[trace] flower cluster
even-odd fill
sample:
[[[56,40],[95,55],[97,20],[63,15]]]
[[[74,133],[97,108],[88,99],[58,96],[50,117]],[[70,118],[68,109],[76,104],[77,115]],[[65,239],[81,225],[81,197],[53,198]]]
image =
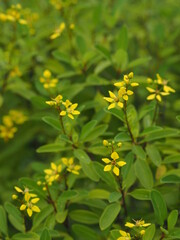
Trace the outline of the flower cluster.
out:
[[[151,225],[151,223],[145,223],[145,221],[141,219],[142,220],[140,220],[135,221],[134,219],[134,221],[135,223],[126,222],[125,226],[132,229],[133,227],[135,231],[135,235],[136,237],[138,233],[141,236],[145,234],[145,229],[143,229]],[[131,237],[130,233],[128,233],[124,231],[120,230],[119,233],[122,235],[116,240],[130,240],[135,238]],[[138,238],[139,240],[139,237]]]
[[[152,85],[152,87],[148,87],[146,88],[150,93],[150,94],[147,98],[147,100],[153,100],[155,99],[160,102],[162,101],[162,96],[166,96],[170,94],[170,93],[174,93],[175,91],[174,89],[167,85],[168,83],[168,81],[164,79],[158,74],[156,74],[157,79],[153,80],[150,78],[147,79],[147,82]]]
[[[15,124],[20,125],[18,124],[23,124],[27,119],[27,118],[22,112],[15,110],[10,110],[8,115],[3,116],[2,121],[2,123],[4,124],[0,125],[0,138],[2,138],[5,140],[3,141],[8,141],[8,140],[13,138],[15,133],[16,131],[17,133],[17,126],[16,128]]]
[[[116,145],[114,141],[111,141],[111,142],[107,140],[103,140],[103,145],[106,147],[110,147],[113,151],[114,147],[116,147],[120,148],[122,146],[122,142],[118,142]]]
[[[125,164],[126,166],[126,162],[125,162],[121,160],[117,161],[119,158],[119,157],[118,153],[114,151],[113,153],[112,151],[111,158],[113,160],[111,160],[108,158],[102,158],[102,161],[106,163],[107,164],[104,168],[104,171],[109,171],[113,170],[113,173],[117,176],[119,176],[119,168],[124,166]]]
[[[54,33],[50,36],[50,40],[51,38],[52,40],[57,38],[61,36],[62,32],[64,31],[66,26],[64,22],[62,22],[59,26],[59,27],[55,29]]]
[[[23,25],[26,24],[27,24],[27,22],[23,17],[22,7],[19,3],[15,5],[10,5],[12,6],[8,9],[7,9],[6,13],[0,13],[0,20],[4,22],[8,21],[11,22],[17,22]]]
[[[117,94],[113,93],[114,92],[109,91],[109,97],[104,97],[105,100],[110,103],[108,109],[110,109],[114,108],[118,106],[118,107],[123,108],[124,106],[124,101],[128,101],[129,97],[129,96],[133,95],[134,92],[131,90],[129,90],[129,87],[135,87],[139,85],[137,82],[131,82],[131,80],[133,77],[133,72],[132,72],[127,75],[124,75],[123,81],[115,83],[114,85],[119,88]]]
[[[76,109],[78,105],[79,104],[75,103],[74,104],[67,99],[64,103],[62,95],[58,95],[55,99],[52,99],[52,101],[46,101],[46,105],[47,104],[51,106],[53,106],[57,109],[58,109],[60,116],[63,117],[67,115],[69,118],[74,119],[74,115],[78,115],[81,113],[77,110]]]
[[[43,77],[40,77],[40,82],[43,83],[44,88],[47,89],[56,87],[57,83],[58,83],[58,79],[56,78],[52,78],[52,75],[50,71],[49,70],[45,70],[43,73]]]
[[[18,194],[23,194],[23,200],[22,198],[21,203],[20,210],[22,211],[26,210],[29,217],[31,217],[34,211],[35,212],[40,212],[40,210],[38,206],[36,204],[40,199],[38,198],[36,194],[31,193],[29,189],[28,188],[24,188],[24,190],[23,190],[20,188],[16,186],[15,185],[15,190],[16,190]],[[13,194],[11,198],[15,200],[18,199],[18,195],[17,194]]]
[[[74,162],[74,158],[72,156],[71,158],[67,159],[69,158],[62,158],[62,161],[64,165],[65,165],[68,172],[71,172],[76,175],[79,175],[79,171],[81,168],[81,166],[80,165],[76,165]]]
[[[63,0],[50,0],[50,3],[58,10],[60,10],[64,8],[68,8],[68,7],[77,3],[77,0],[61,1]]]
[[[62,166],[61,164],[57,165],[55,163],[51,162],[51,168],[47,169],[44,170],[45,175],[46,173],[45,177],[45,180],[46,182],[49,186],[52,185],[53,182],[58,180],[60,176],[60,174],[62,170]]]

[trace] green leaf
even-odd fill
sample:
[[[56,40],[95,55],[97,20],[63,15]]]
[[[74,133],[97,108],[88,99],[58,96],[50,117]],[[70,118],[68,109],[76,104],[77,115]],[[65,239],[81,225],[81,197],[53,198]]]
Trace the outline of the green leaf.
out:
[[[131,168],[133,164],[134,158],[134,156],[132,152],[129,152],[125,157],[125,159],[124,159],[126,163],[125,167],[124,165],[123,168],[121,170],[123,178],[124,181],[126,179]]]
[[[81,149],[75,149],[74,152],[74,156],[80,160],[82,162],[86,164],[89,164],[91,161],[90,157],[89,157],[85,151]]]
[[[117,68],[120,69],[122,70],[120,71],[124,71],[126,69],[128,62],[128,56],[127,52],[122,49],[118,49],[115,53],[113,57],[113,61]]]
[[[164,158],[163,163],[164,164],[165,164],[180,163],[180,154],[174,154],[176,155],[171,155]]]
[[[179,115],[175,117],[177,118],[176,119],[180,122],[180,115]]]
[[[68,210],[64,210],[63,212],[58,212],[56,215],[56,221],[61,224],[62,223],[65,221],[68,213]]]
[[[156,131],[162,130],[162,127],[156,126],[150,126],[152,127],[148,127],[144,129],[144,131],[138,136],[143,136],[147,135],[151,133],[158,132]]]
[[[39,226],[53,211],[53,207],[50,205],[46,207],[41,210],[41,212],[37,213],[34,218],[33,221],[33,225],[32,230],[33,230]]]
[[[132,150],[135,155],[139,158],[143,160],[146,160],[146,154],[142,147],[138,145],[133,145]]]
[[[86,210],[74,210],[70,212],[69,215],[72,220],[82,223],[87,224],[97,224],[99,220],[98,215],[90,211]]]
[[[117,202],[122,196],[123,195],[119,192],[114,192],[110,193],[109,197],[109,201],[110,203],[115,202]]]
[[[129,195],[136,199],[141,200],[151,200],[151,190],[145,189],[136,189],[132,192],[128,193]]]
[[[128,133],[126,132],[122,132],[118,134],[117,134],[114,139],[115,142],[122,142],[131,141],[131,139]]]
[[[110,172],[104,172],[104,167],[103,165],[99,163],[94,161],[94,163],[93,161],[96,172],[102,180],[108,184],[108,185],[114,189],[118,189],[118,187],[117,182],[116,182],[114,177],[113,176]]]
[[[60,196],[60,197],[62,201],[66,201],[74,198],[77,196],[78,196],[78,192],[74,190],[67,190],[63,192],[62,193]]]
[[[97,236],[97,232],[94,231],[93,228],[88,227],[80,224],[73,224],[72,226],[72,230],[75,234],[77,237],[77,239],[82,240],[86,239],[87,240],[95,240],[100,239]]]
[[[71,65],[71,61],[68,55],[64,54],[66,53],[59,52],[59,50],[56,50],[52,52],[52,55],[58,60],[63,63],[65,63]]]
[[[8,216],[11,223],[16,229],[22,232],[26,231],[25,230],[24,220],[22,216],[20,211],[19,211],[17,207],[16,207],[12,204],[8,202],[5,203],[5,208],[8,213]]]
[[[135,173],[137,177],[142,185],[143,186],[148,189],[151,189],[153,186],[153,176],[150,168],[146,161],[138,159],[137,158],[135,165]]]
[[[92,198],[95,199],[93,198],[98,199],[108,199],[110,194],[110,192],[106,190],[102,189],[94,189],[90,191],[88,195],[89,198]]]
[[[104,210],[99,220],[99,225],[101,230],[104,230],[108,228],[115,220],[119,213],[121,209],[120,203],[113,203],[109,205],[104,209]]]
[[[60,121],[56,118],[54,117],[46,116],[42,118],[43,121],[55,129],[59,131],[61,131]]]
[[[101,45],[98,44],[95,46],[98,51],[107,59],[111,61],[111,55],[109,51],[104,47]]]
[[[51,237],[49,232],[48,229],[45,228],[42,232],[40,238],[40,240],[51,240]]]
[[[95,163],[91,162],[88,164],[87,164],[82,161],[80,161],[80,164],[85,175],[92,180],[96,182],[100,181],[99,180],[99,177],[97,173],[96,172],[95,167],[94,169],[94,164]]]
[[[123,122],[124,122],[124,114],[122,110],[123,109],[116,109],[116,108],[108,110],[107,108],[104,108],[105,112],[110,113],[119,119]]]
[[[12,236],[14,237],[10,238],[13,240],[39,240],[39,235],[35,234],[37,233],[32,232],[28,232],[26,233],[18,233]]]
[[[165,128],[167,129],[162,129],[158,131],[148,134],[145,138],[143,142],[148,142],[164,138],[170,137],[174,137],[179,135],[179,131],[175,129]]]
[[[157,223],[161,225],[162,227],[164,223],[164,221],[167,217],[167,209],[166,204],[163,197],[162,196],[160,192],[156,190],[152,190],[151,193],[151,200],[153,207],[156,218]]]
[[[127,108],[127,117],[129,124],[131,130],[133,135],[135,138],[138,137],[139,133],[139,122],[138,115],[136,109],[133,105],[128,105]]]
[[[121,27],[118,37],[117,42],[117,48],[125,50],[127,50],[128,44],[128,34],[127,29],[124,25],[123,27]]]
[[[113,64],[108,60],[104,60],[106,61],[100,61],[102,62],[98,63],[94,71],[94,73],[98,75],[99,74],[104,70]]]
[[[93,140],[104,134],[108,127],[108,125],[106,124],[102,124],[100,125],[95,127],[88,135],[84,140],[86,142],[92,141]]]
[[[8,234],[8,232],[7,219],[6,214],[4,209],[1,205],[0,208],[0,232],[1,232],[7,236]]]
[[[54,143],[50,144],[47,144],[40,147],[36,150],[38,153],[43,153],[50,152],[48,153],[53,152],[58,152],[67,151],[72,149],[72,147],[62,147],[62,144],[58,143]]]
[[[97,122],[96,120],[91,120],[91,121],[84,125],[81,132],[80,139],[81,140],[85,139],[91,132],[94,128],[96,126]]]
[[[172,210],[168,217],[167,221],[168,225],[168,229],[169,231],[172,230],[175,226],[177,222],[178,218],[178,210]]]
[[[143,240],[153,240],[154,239],[155,231],[155,225],[153,224],[149,226],[145,231],[145,233],[143,237]]]
[[[168,172],[167,173],[167,174],[163,176],[160,180],[162,183],[180,183],[180,171],[179,169],[175,169],[173,170],[172,170]]]
[[[67,135],[63,134],[62,134],[60,135],[59,136],[59,140],[61,140],[65,142],[70,143],[72,146],[73,143],[69,138]]]
[[[144,58],[139,58],[132,61],[128,64],[128,69],[131,69],[140,65],[144,65],[148,63],[152,58],[150,57],[142,57]]]
[[[159,166],[160,166],[162,161],[160,153],[157,148],[153,145],[147,145],[146,148],[147,153],[152,162],[158,167]]]

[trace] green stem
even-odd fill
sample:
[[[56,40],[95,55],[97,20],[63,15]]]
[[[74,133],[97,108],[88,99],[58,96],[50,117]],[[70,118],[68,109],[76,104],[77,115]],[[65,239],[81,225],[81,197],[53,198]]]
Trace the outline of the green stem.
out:
[[[129,133],[132,141],[132,143],[136,144],[136,142],[131,130],[128,119],[127,114],[127,101],[124,101],[124,109],[125,119],[128,130]]]
[[[125,194],[122,184],[123,181],[122,176],[120,171],[120,175],[118,179],[120,189],[119,189],[122,195],[122,205],[124,209],[125,214],[126,218],[128,215],[127,208],[125,200]]]
[[[51,205],[52,204],[53,207],[55,212],[57,212],[57,210],[54,200],[53,200],[50,192],[49,189],[48,185],[46,183],[46,187],[48,195],[48,201]]]
[[[156,99],[156,103],[153,117],[152,122],[152,126],[156,121],[158,110],[158,103]]]

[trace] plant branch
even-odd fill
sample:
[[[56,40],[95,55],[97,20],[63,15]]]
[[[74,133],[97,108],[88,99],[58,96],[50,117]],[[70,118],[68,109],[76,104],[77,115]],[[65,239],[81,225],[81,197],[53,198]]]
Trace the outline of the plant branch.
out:
[[[57,210],[54,200],[53,200],[50,192],[49,189],[48,185],[46,183],[46,187],[48,195],[48,199],[47,199],[50,204],[52,204],[53,207],[55,212],[57,212]]]

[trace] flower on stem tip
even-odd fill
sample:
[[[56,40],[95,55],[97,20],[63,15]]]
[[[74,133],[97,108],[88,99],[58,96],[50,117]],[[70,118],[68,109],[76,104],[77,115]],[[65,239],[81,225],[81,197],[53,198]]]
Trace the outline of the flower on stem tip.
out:
[[[59,26],[50,37],[51,40],[52,38],[52,40],[57,38],[57,37],[61,36],[61,35],[64,30],[66,26],[64,22],[62,22]]]
[[[145,221],[141,219],[142,220],[134,220],[135,224],[134,223],[126,222],[125,226],[130,228],[139,227],[147,227],[151,225],[151,223],[145,223]]]
[[[74,116],[72,115],[78,115],[81,113],[77,110],[74,109],[76,109],[78,105],[77,103],[73,104],[68,100],[66,100],[66,101],[62,103],[65,107],[66,109],[61,111],[60,114],[60,116],[65,116],[66,114],[69,118],[74,119]]]
[[[102,161],[106,163],[107,164],[104,168],[104,171],[111,171],[112,167],[113,169],[113,173],[117,176],[119,176],[119,167],[122,167],[127,163],[123,161],[117,161],[118,158],[119,160],[119,156],[117,152],[113,152],[111,155],[112,160],[111,160],[108,158],[102,158]]]
[[[121,108],[123,108],[123,103],[124,102],[120,101],[121,95],[119,94],[119,90],[118,92],[118,96],[116,96],[113,92],[109,91],[109,96],[111,97],[104,97],[105,100],[111,104],[109,105],[108,109],[116,108],[114,107],[119,106]]]
[[[46,105],[47,104],[51,106],[58,106],[62,103],[62,99],[63,99],[62,95],[58,95],[57,97],[53,99],[52,97],[52,101],[46,101]]]
[[[160,92],[160,90],[151,88],[150,87],[146,87],[147,90],[151,93],[147,98],[147,100],[152,100],[157,99],[160,103],[162,100],[161,96],[165,96],[170,94],[167,92]]]
[[[120,231],[121,237],[120,237],[116,240],[131,240],[132,239],[129,233],[128,233],[124,231],[120,230],[119,233]]]
[[[54,78],[51,78],[51,74],[52,75],[50,71],[49,70],[45,70],[43,73],[43,77],[40,77],[40,82],[43,83],[44,88],[47,89],[56,87],[57,83],[58,83],[58,79]]]
[[[43,170],[45,171],[43,172],[47,175],[45,175],[45,179],[48,185],[52,185],[53,182],[58,180],[60,175],[60,173],[62,170],[62,166],[61,164],[57,165],[55,163],[51,162],[51,168]]]
[[[167,80],[163,79],[162,78],[159,74],[156,74],[157,78],[156,82],[160,85],[163,85],[163,91],[167,93],[171,93],[170,92],[174,93],[176,91],[174,89],[169,86],[167,86],[168,82]]]
[[[79,175],[79,171],[81,168],[81,166],[80,165],[76,165],[74,162],[74,158],[72,156],[71,158],[67,159],[69,158],[63,158],[61,159],[63,163],[67,168],[67,171],[72,172],[74,174]]]
[[[27,213],[29,217],[31,217],[34,211],[35,212],[40,212],[40,211],[39,207],[35,205],[40,199],[38,198],[32,198],[32,200],[30,194],[26,194],[28,195],[25,195],[24,200],[25,200],[25,204],[24,202],[20,207],[20,210],[23,211],[26,209],[27,209]]]

